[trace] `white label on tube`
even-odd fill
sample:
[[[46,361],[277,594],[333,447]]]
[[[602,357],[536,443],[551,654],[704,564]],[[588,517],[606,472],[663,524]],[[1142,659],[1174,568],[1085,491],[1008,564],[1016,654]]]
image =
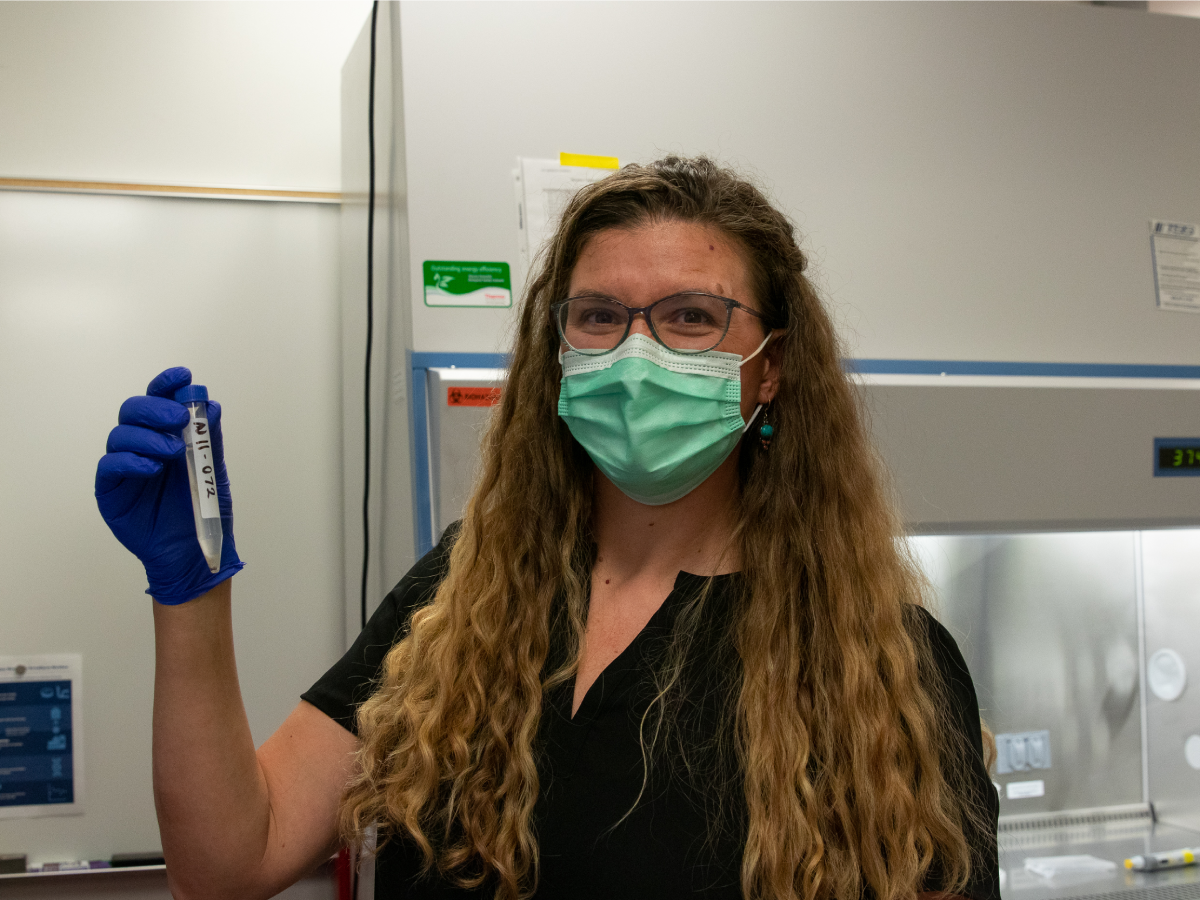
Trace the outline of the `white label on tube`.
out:
[[[206,406],[200,403],[196,403],[190,406],[189,441],[193,447],[197,487],[202,519],[218,518],[220,514],[215,478],[215,473]]]
[[[1045,793],[1045,789],[1044,780],[1030,780],[1032,781],[1011,782],[1006,785],[1006,794],[1008,800],[1042,797]]]

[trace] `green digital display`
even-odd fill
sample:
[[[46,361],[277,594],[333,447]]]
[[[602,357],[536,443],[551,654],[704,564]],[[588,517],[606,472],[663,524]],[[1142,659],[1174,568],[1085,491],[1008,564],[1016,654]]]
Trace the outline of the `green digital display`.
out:
[[[1200,438],[1156,438],[1155,444],[1154,476],[1200,476]]]

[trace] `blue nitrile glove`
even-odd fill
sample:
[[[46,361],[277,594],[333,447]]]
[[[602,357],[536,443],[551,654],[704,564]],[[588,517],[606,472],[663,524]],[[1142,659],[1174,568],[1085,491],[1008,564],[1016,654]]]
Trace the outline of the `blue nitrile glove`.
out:
[[[234,541],[231,493],[223,453],[219,403],[208,402],[208,414],[223,535],[220,571],[211,573],[197,539],[182,433],[190,418],[186,408],[172,399],[176,391],[192,382],[189,369],[179,367],[166,370],[149,383],[146,396],[131,397],[120,406],[119,425],[110,432],[106,452],[97,468],[95,493],[100,512],[118,540],[141,560],[146,570],[150,594],[161,604],[176,605],[198,597],[240,570],[244,565],[238,557]]]

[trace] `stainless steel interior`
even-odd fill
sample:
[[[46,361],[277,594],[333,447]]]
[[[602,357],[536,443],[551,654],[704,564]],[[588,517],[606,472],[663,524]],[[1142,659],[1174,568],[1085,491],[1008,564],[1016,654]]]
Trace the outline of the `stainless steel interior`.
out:
[[[1089,533],[926,536],[911,539],[937,595],[937,614],[958,642],[972,674],[984,718],[1003,743],[1003,735],[1049,731],[1049,766],[994,774],[1001,789],[1001,814],[1021,814],[1143,802],[1135,538],[1132,532]],[[1011,785],[1031,784],[1043,781],[1043,794],[1010,798]]]
[[[1145,614],[1145,648],[1147,660],[1166,647],[1177,652],[1186,666],[1186,687],[1175,701],[1162,700],[1147,689],[1147,760],[1150,797],[1159,817],[1200,830],[1200,769],[1193,767],[1200,765],[1200,530],[1143,531],[1140,535]],[[1193,752],[1192,764],[1188,763],[1185,753],[1190,738]]]
[[[1148,873],[1126,871],[1123,860],[1137,854],[1200,846],[1200,552],[1200,529],[1165,530],[913,537],[909,544],[932,585],[935,612],[957,640],[972,673],[984,717],[1005,749],[1006,759],[993,776],[1001,796],[1000,854],[1005,896],[1031,900],[1099,896],[1148,900],[1200,899],[1200,866]],[[1029,858],[1089,855],[1116,864],[1109,872],[1045,877],[1025,869]],[[1156,652],[1173,650],[1183,667],[1172,684],[1146,677]],[[1040,786],[1040,790],[1011,791],[1012,784]]]

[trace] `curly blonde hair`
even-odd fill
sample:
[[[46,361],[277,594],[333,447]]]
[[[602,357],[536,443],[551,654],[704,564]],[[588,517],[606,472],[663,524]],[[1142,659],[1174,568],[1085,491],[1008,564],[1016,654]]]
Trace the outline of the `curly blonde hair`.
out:
[[[740,446],[738,517],[733,539],[741,561],[740,597],[722,634],[737,665],[730,678],[725,745],[736,761],[745,821],[741,878],[744,897],[768,900],[857,900],[868,887],[878,900],[911,898],[934,866],[951,894],[965,886],[973,861],[963,826],[986,823],[966,786],[972,750],[954,728],[924,630],[913,626],[912,607],[923,599],[922,577],[896,541],[901,529],[864,427],[858,395],[843,372],[834,329],[811,283],[790,222],[754,186],[709,160],[669,158],[650,165],[629,165],[574,196],[524,296],[507,385],[483,441],[481,471],[439,588],[386,658],[377,691],[358,709],[361,772],[346,791],[341,810],[342,833],[353,842],[371,825],[416,844],[427,864],[465,888],[493,884],[500,900],[528,897],[536,887],[539,847],[530,821],[539,792],[537,742],[544,692],[573,678],[586,619],[594,547],[591,528],[593,465],[557,415],[559,339],[548,306],[566,295],[571,272],[589,238],[604,230],[672,220],[711,225],[742,249],[761,308],[778,336],[779,388],[770,410],[776,434],[768,452],[751,439]],[[659,671],[646,755],[663,752],[681,706],[674,702],[689,655],[689,630],[712,592],[703,591],[685,608]],[[567,647],[563,665],[547,665],[553,638],[561,635]]]

